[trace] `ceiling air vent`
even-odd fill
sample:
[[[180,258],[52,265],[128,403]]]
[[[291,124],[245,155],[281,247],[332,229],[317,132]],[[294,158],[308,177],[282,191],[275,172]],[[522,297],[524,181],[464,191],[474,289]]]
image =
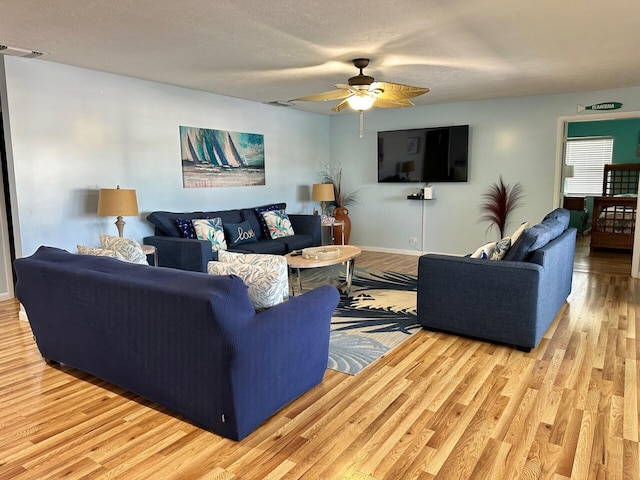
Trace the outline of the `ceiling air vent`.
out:
[[[294,105],[295,104],[287,101],[280,100],[276,100],[274,101],[265,102],[266,104],[274,106],[289,107]]]
[[[26,58],[37,58],[46,54],[46,52],[42,52],[25,49],[2,44],[0,44],[0,55],[15,56]]]

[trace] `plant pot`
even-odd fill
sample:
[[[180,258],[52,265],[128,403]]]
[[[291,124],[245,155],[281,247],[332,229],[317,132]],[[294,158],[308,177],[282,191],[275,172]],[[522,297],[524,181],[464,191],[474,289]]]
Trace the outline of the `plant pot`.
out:
[[[334,243],[339,245],[343,244],[342,241],[343,234],[342,230],[344,227],[344,245],[348,245],[351,229],[351,222],[349,216],[348,217],[349,211],[344,207],[336,207],[333,212],[333,217],[337,220],[345,223],[342,225],[336,225],[334,228]]]

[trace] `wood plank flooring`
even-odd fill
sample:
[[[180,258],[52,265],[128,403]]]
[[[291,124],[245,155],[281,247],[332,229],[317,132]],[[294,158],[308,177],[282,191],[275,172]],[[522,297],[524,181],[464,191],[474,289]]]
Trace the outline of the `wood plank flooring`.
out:
[[[0,479],[78,479],[109,478],[142,479],[415,479],[606,479],[637,480],[640,476],[639,432],[640,284],[630,277],[630,255],[604,251],[588,259],[588,237],[579,240],[572,295],[537,349],[529,353],[451,335],[422,331],[354,377],[328,370],[324,382],[281,410],[241,443],[224,439],[189,424],[158,406],[74,369],[45,366],[34,344],[28,323],[18,320],[18,304],[14,301],[0,302]],[[418,257],[364,252],[357,265],[416,274]]]

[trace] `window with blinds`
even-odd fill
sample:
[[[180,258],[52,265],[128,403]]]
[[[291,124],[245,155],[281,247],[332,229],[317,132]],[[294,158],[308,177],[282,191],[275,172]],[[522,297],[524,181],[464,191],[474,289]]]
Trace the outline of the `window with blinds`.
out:
[[[604,165],[612,163],[613,137],[590,137],[588,138],[576,138],[566,139],[565,164],[573,166],[573,177],[566,177],[565,196],[601,196],[602,192]]]

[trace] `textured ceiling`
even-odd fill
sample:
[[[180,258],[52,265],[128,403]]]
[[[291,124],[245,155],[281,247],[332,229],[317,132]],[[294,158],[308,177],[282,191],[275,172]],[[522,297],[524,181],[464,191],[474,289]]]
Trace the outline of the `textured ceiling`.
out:
[[[431,92],[415,99],[417,105],[525,95],[640,86],[640,2],[636,0],[575,0],[526,2],[509,0],[395,0],[358,2],[294,0],[276,1],[252,0],[0,0],[0,44],[47,52],[46,56],[29,61],[52,61],[261,102],[284,100],[330,90],[357,73],[350,59],[367,56],[372,62],[365,72],[378,80],[431,88]],[[333,103],[297,102],[292,108],[330,114]]]

